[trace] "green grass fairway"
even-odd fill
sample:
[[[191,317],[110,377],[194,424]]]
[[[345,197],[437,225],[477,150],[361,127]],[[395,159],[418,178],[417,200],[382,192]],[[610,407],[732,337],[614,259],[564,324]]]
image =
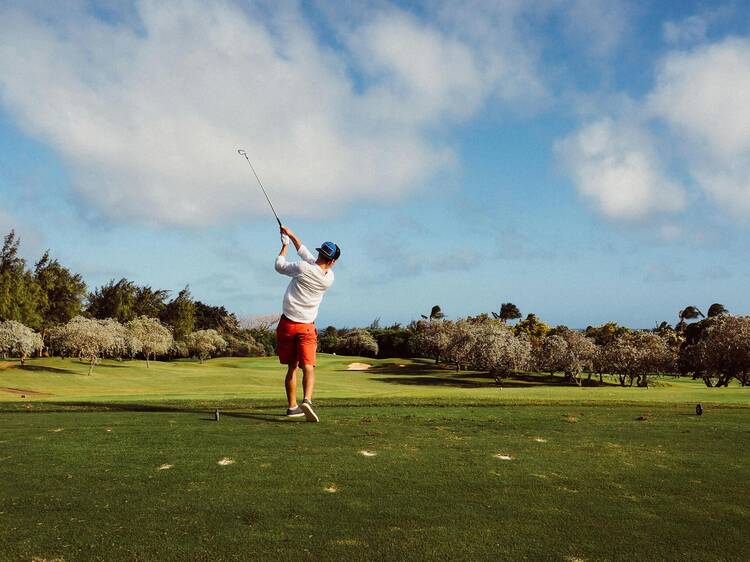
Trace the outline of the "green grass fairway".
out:
[[[364,399],[421,403],[426,399],[443,403],[447,401],[495,401],[506,404],[515,402],[588,401],[691,403],[701,402],[750,405],[750,391],[734,383],[729,388],[709,389],[701,382],[683,378],[654,379],[652,388],[622,388],[606,377],[604,386],[578,388],[565,384],[562,376],[532,375],[508,379],[500,389],[491,377],[478,373],[436,370],[430,360],[377,360],[320,354],[316,380],[316,395],[320,400],[341,399]],[[88,365],[84,362],[54,358],[29,361],[23,368],[16,362],[0,363],[0,401],[19,402],[23,393],[29,402],[96,401],[230,400],[247,400],[274,403],[284,402],[283,379],[285,370],[274,357],[246,359],[237,358],[217,359],[201,364],[196,361],[153,362],[148,370],[143,361],[104,361],[88,376]],[[351,371],[346,368],[351,362],[365,362],[374,366],[367,371]]]
[[[0,375],[0,497],[0,560],[408,560],[746,560],[750,547],[750,400],[750,388],[709,389],[692,381],[660,381],[665,385],[645,390],[614,387],[569,388],[549,376],[520,377],[501,389],[484,376],[437,371],[421,362],[381,362],[382,368],[366,371],[345,371],[354,358],[326,357],[321,362],[317,400],[322,423],[312,424],[284,419],[280,368],[270,359],[223,359],[206,363],[157,364],[147,371],[141,362],[107,363],[87,378],[84,364],[56,359],[31,361],[26,369],[7,363]],[[708,407],[701,418],[692,413],[698,399]],[[223,408],[220,422],[210,421],[213,406]],[[9,388],[30,392],[25,399]]]

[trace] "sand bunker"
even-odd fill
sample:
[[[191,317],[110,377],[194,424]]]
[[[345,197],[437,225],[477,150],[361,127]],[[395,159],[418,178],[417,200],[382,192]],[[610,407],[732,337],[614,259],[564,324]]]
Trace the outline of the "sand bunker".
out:
[[[336,493],[338,490],[337,486],[334,484],[332,484],[324,488],[324,492],[325,491],[329,493]]]
[[[366,457],[373,457],[377,455],[377,453],[373,451],[366,450],[362,450],[358,452],[360,453],[359,454]]]
[[[347,370],[353,370],[357,371],[366,370],[370,369],[373,366],[369,364],[354,362],[355,363],[351,363],[347,366]]]
[[[167,470],[172,468],[174,466],[171,464],[166,464],[166,463],[161,465],[156,469],[159,470]]]
[[[227,458],[225,457],[218,461],[218,464],[222,466],[230,465],[235,463],[235,461],[229,458]]]
[[[497,454],[493,456],[498,459],[503,460],[509,461],[514,459],[514,457],[510,455],[504,454]]]

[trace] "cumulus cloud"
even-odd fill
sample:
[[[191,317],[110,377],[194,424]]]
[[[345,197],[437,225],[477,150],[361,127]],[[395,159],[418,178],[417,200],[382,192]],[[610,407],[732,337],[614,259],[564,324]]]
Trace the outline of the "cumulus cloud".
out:
[[[491,70],[482,51],[483,44],[419,21],[394,8],[380,10],[345,37],[343,49],[335,49],[316,36],[313,29],[298,10],[285,4],[258,9],[221,2],[190,0],[176,4],[142,0],[125,20],[99,17],[80,7],[51,19],[21,8],[0,8],[0,100],[25,131],[55,148],[64,158],[72,174],[73,186],[85,201],[110,219],[179,224],[208,223],[267,212],[245,162],[238,157],[236,149],[245,147],[283,216],[329,212],[360,198],[382,201],[400,198],[455,164],[454,153],[429,135],[435,125],[467,119],[508,82],[519,83],[513,58],[495,51]]]
[[[615,0],[564,0],[560,4],[566,28],[569,35],[581,42],[585,42],[588,51],[597,56],[603,57],[610,54],[618,48],[631,29],[632,21],[632,10],[626,2]]]
[[[726,19],[732,15],[734,11],[734,7],[729,4],[720,6],[677,20],[672,20],[664,22],[662,29],[662,35],[665,42],[675,46],[691,44],[702,42],[707,39],[708,31],[718,22]]]
[[[555,150],[571,177],[578,192],[606,217],[617,220],[641,220],[657,213],[681,211],[685,204],[685,194],[683,188],[668,178],[664,172],[650,136],[645,129],[608,118],[603,118],[586,125],[555,144]]]
[[[673,131],[675,137],[686,146],[687,165],[693,177],[709,197],[733,215],[746,218],[750,215],[750,93],[750,39],[730,38],[687,51],[676,51],[668,54],[658,67],[656,86],[646,102],[653,116],[666,122]]]

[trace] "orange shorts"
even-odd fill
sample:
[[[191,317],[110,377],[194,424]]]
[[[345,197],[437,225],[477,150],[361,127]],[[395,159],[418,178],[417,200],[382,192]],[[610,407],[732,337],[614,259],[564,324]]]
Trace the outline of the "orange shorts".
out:
[[[276,330],[277,351],[280,363],[288,365],[296,363],[303,365],[316,365],[317,336],[317,329],[313,323],[304,323],[294,322],[282,315]]]

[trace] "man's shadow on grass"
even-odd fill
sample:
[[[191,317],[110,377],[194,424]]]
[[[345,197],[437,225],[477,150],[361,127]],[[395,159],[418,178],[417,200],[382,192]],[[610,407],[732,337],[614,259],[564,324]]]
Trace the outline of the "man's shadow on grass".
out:
[[[70,369],[47,366],[35,365],[18,365],[14,368],[18,370],[36,373],[39,372],[47,372],[57,374],[79,374],[78,372]]]
[[[53,406],[53,408],[45,408],[39,413],[56,413],[91,412],[110,412],[161,413],[181,413],[203,415],[202,421],[215,421],[214,413],[216,408],[143,403],[107,402],[45,402],[44,406]],[[241,418],[274,423],[286,423],[290,422],[283,413],[273,413],[238,411],[226,411],[219,409],[219,417]],[[14,409],[13,412],[27,413],[25,411]]]

